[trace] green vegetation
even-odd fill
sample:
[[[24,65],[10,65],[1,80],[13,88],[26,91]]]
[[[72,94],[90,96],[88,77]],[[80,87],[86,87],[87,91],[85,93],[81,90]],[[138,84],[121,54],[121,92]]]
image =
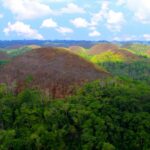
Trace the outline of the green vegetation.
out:
[[[28,51],[32,50],[32,48],[30,47],[23,47],[15,49],[5,50],[7,53],[8,54],[13,57],[23,54]]]
[[[105,52],[101,54],[93,56],[91,59],[92,62],[95,63],[112,62],[120,62],[124,61],[123,55],[122,57],[120,54],[119,54],[109,51],[107,52]]]
[[[142,81],[150,84],[150,60],[148,59],[141,59],[141,60],[130,62],[106,62],[100,63],[98,64],[107,70],[107,71],[112,73],[113,75],[123,77],[128,77],[132,79]]]
[[[150,133],[149,135],[150,127],[150,87],[144,84],[127,80],[109,79],[105,81],[98,81],[85,85],[84,88],[79,89],[74,96],[59,100],[60,99],[55,100],[45,96],[39,92],[33,89],[27,89],[16,95],[8,91],[6,85],[1,85],[0,90],[0,149],[3,150],[77,150],[132,150],[148,150],[150,147]]]
[[[79,56],[87,60],[91,60],[92,56],[88,55],[87,52],[82,52],[78,54]]]
[[[12,88],[8,87],[4,84],[0,85],[0,150],[150,150],[150,71],[150,59],[146,55],[147,50],[150,50],[149,46],[145,45],[134,44],[126,46],[129,51],[139,56],[139,59],[125,59],[121,54],[112,52],[110,51],[102,53],[98,55],[91,56],[84,52],[77,53],[82,57],[93,62],[111,73],[115,77],[99,81],[95,81],[87,84],[83,87],[77,90],[74,95],[61,99],[54,99],[50,96],[35,89],[25,89],[19,93],[14,92]],[[32,49],[28,47],[21,48],[7,51],[7,53],[14,57],[22,54]],[[31,75],[26,78],[26,83],[30,83],[33,79]],[[8,62],[4,60],[0,62],[0,66]]]
[[[132,52],[138,55],[146,55],[146,53],[149,49],[150,51],[150,46],[149,45],[137,44],[131,44],[126,46],[124,46]]]
[[[10,60],[0,60],[0,67],[3,65],[7,64],[9,61]]]

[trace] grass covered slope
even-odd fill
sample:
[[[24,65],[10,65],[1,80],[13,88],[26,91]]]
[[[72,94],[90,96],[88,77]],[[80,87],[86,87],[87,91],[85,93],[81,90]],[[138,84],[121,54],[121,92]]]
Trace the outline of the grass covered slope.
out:
[[[64,97],[65,95],[69,95],[73,93],[75,86],[84,84],[86,82],[92,81],[98,79],[104,78],[109,76],[109,74],[97,67],[93,64],[76,55],[73,54],[62,48],[54,48],[50,47],[52,48],[41,48],[30,51],[24,54],[13,59],[10,63],[3,67],[0,71],[0,83],[5,82],[10,85],[13,83],[16,83],[16,90],[19,91],[25,87],[27,86],[31,87],[33,86],[37,88],[42,89],[52,94],[53,97]]]
[[[0,67],[5,64],[9,62],[10,60],[10,56],[6,53],[2,51],[0,51]]]

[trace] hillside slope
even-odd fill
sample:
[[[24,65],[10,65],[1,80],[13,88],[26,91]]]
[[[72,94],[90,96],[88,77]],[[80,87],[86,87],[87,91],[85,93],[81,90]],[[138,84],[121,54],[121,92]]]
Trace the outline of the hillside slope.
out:
[[[7,55],[8,54],[4,52],[0,52],[0,61],[3,60],[9,60],[11,58]]]
[[[16,84],[16,92],[21,90],[27,86],[31,87],[35,87],[43,90],[47,92],[52,94],[53,97],[59,97],[59,98],[72,94],[76,85],[81,85],[85,83],[85,82],[92,81],[98,79],[103,78],[108,76],[108,73],[105,72],[96,67],[91,63],[75,55],[68,52],[65,49],[61,48],[40,48],[28,52],[24,54],[13,59],[12,62],[3,67],[0,71],[0,83],[4,82],[10,85],[11,84],[15,82]]]
[[[128,60],[137,60],[139,57],[131,52],[124,48],[120,48],[115,45],[111,44],[98,44],[94,46],[89,50],[89,54],[97,58],[97,59],[102,57],[101,56],[102,54],[102,56],[107,53],[109,54],[110,52],[111,54],[112,55],[119,57],[117,58],[121,57],[119,58],[123,60],[121,61]]]

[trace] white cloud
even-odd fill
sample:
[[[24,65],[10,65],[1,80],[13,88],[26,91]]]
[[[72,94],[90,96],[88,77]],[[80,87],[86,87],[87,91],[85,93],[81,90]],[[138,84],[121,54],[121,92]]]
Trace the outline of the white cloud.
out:
[[[122,6],[127,3],[126,2],[125,0],[124,0],[117,0],[117,5]]]
[[[56,28],[58,26],[56,22],[51,18],[44,20],[42,23],[41,27],[44,28]]]
[[[44,0],[44,2],[49,3],[61,3],[73,1],[74,0]],[[42,2],[43,2],[43,0],[39,0]]]
[[[83,18],[79,17],[80,18],[76,18],[70,21],[75,27],[80,28],[84,28],[88,27],[89,23]]]
[[[133,11],[135,17],[142,23],[147,24],[145,23],[150,23],[150,1],[148,0],[127,0],[127,1],[126,3],[128,8],[132,11]]]
[[[55,30],[58,32],[64,35],[68,34],[69,33],[73,33],[73,30],[71,28],[65,27],[59,27]]]
[[[18,20],[31,19],[37,18],[48,15],[53,13],[53,11],[51,9],[48,5],[44,4],[38,0],[3,0],[3,2],[4,6],[10,10],[16,17]]]
[[[106,20],[107,18],[107,26],[109,30],[110,28],[110,30],[115,32],[116,31],[120,31],[122,27],[122,25],[123,25],[125,21],[123,13],[119,12],[116,12],[112,10],[111,9],[108,13]]]
[[[96,26],[100,23],[99,22],[103,20],[103,17],[104,19],[107,15],[107,13],[109,9],[109,4],[111,4],[107,1],[104,1],[101,6],[101,8],[99,12],[97,13],[92,14],[92,17],[90,23],[91,21],[90,25],[91,23],[91,26]]]
[[[3,18],[3,14],[0,13],[0,19]]]
[[[143,36],[145,40],[150,41],[150,34],[144,34]]]
[[[101,8],[99,12],[92,15],[92,17],[90,22],[91,30],[93,27],[93,29],[97,27],[100,23],[100,22],[105,21],[106,21],[106,25],[109,30],[112,31],[117,32],[115,31],[120,31],[122,27],[125,22],[124,14],[122,12],[118,12],[114,11],[109,8],[110,6],[110,1],[106,1],[106,0],[101,4]],[[121,4],[121,1],[119,0],[120,2]]]
[[[83,13],[85,13],[85,10],[81,7],[73,3],[69,3],[68,5],[67,3],[67,6],[61,9],[60,12],[62,13],[66,13],[70,14],[75,13],[80,13],[78,14]]]
[[[18,21],[16,22],[13,24],[12,24],[9,22],[7,27],[3,30],[6,35],[8,35],[12,32],[16,33],[17,35],[28,39],[44,39],[42,35],[38,33],[38,31],[34,29],[31,28],[30,25],[25,24],[22,22]]]
[[[90,33],[89,34],[90,37],[97,37],[101,35],[101,33],[95,30],[96,31],[93,31]]]

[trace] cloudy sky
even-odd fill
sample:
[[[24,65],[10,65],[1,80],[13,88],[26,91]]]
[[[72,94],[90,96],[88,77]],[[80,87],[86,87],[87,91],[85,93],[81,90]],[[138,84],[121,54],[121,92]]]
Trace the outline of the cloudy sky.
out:
[[[80,40],[150,40],[150,0],[0,0],[0,40],[30,39],[38,39],[53,40],[57,39]]]

